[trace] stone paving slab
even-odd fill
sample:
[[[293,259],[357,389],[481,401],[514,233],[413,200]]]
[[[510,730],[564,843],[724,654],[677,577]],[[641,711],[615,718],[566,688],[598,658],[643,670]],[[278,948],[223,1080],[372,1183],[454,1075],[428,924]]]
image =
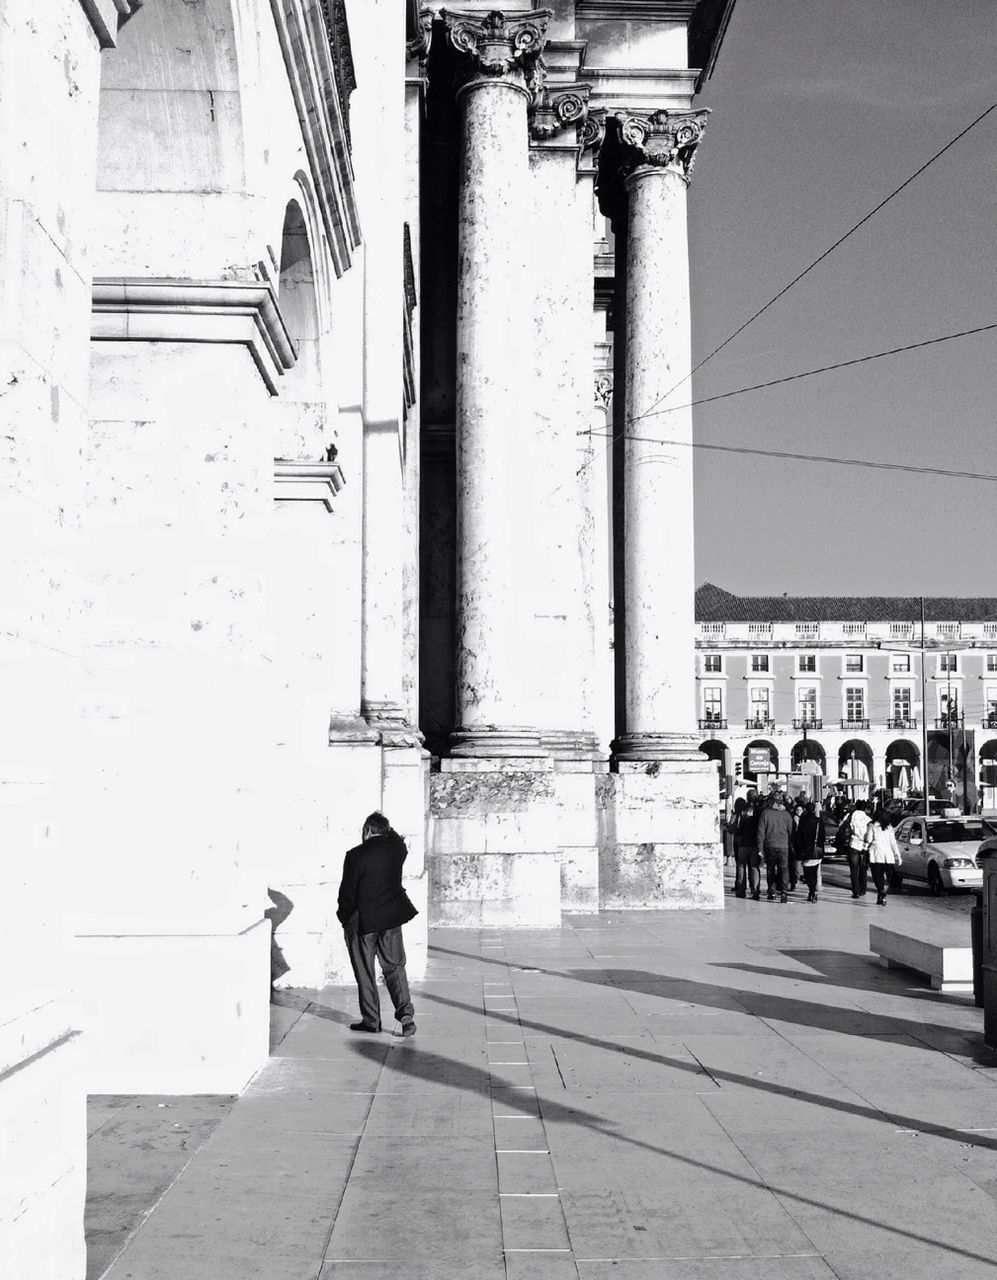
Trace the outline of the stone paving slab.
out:
[[[139,1205],[108,1164],[94,1169],[92,1191],[133,1218],[130,1240],[106,1274],[116,1280],[629,1280],[997,1280],[997,1058],[982,1045],[982,1014],[966,997],[938,997],[903,973],[881,970],[866,949],[870,912],[839,889],[825,888],[818,905],[728,902],[726,911],[613,913],[568,918],[559,931],[431,930],[428,977],[413,986],[418,1032],[414,1039],[350,1034],[357,998],[350,987],[280,993],[273,1010],[273,1056],[242,1096],[206,1134],[190,1162],[149,1164],[159,1203]],[[129,1107],[109,1099],[92,1110],[93,1156],[108,1125],[128,1138]],[[891,899],[890,920],[930,909],[931,903]]]

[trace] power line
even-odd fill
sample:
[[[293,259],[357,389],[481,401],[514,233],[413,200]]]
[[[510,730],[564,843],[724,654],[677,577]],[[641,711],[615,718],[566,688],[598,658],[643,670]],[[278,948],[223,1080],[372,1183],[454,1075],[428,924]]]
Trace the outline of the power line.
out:
[[[754,448],[743,446],[728,446],[710,443],[682,441],[663,438],[627,435],[626,440],[675,447],[682,447],[762,457],[897,471],[954,478],[960,478],[992,482],[997,482],[997,474],[962,471],[933,467],[923,467],[899,463],[878,462],[870,460],[798,453]],[[612,436],[609,432],[593,434]]]
[[[857,231],[870,220],[929,167],[997,108],[997,103],[990,106],[925,162],[920,167],[783,287],[760,308],[700,361],[670,389],[653,402],[650,408],[632,420],[638,421],[652,412],[657,405],[692,376],[778,301]]]
[[[651,416],[658,416],[722,400],[750,392],[766,389],[786,383],[919,349],[964,337],[997,330],[997,323],[994,323],[939,336],[895,348],[873,353],[744,387],[696,399],[685,404],[646,412],[631,422],[636,422]]]

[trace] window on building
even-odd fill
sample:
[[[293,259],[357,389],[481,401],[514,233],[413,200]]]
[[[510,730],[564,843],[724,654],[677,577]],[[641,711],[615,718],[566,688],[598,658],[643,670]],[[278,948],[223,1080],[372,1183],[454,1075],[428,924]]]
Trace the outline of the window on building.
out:
[[[770,696],[768,688],[752,688],[750,695],[751,716],[753,720],[765,722],[770,719]]]
[[[997,690],[992,689],[988,689],[986,694],[984,715],[985,725],[988,729],[997,727]]]
[[[997,653],[987,653],[986,658],[986,668],[987,672],[997,672]]]
[[[798,671],[802,673],[816,673],[816,655],[812,654],[800,654],[798,660]]]
[[[940,711],[940,717],[943,722],[943,727],[951,723],[955,724],[958,720],[959,714],[958,696],[954,693],[950,694],[946,693],[940,693],[939,701]]]
[[[707,673],[719,673],[722,669],[722,660],[720,654],[706,654],[704,658],[704,668]]]
[[[704,721],[719,724],[723,718],[722,690],[721,686],[706,686],[703,692]]]
[[[942,673],[952,673],[957,671],[958,667],[957,663],[958,655],[954,653],[945,653],[939,655],[939,671]]]
[[[845,705],[846,719],[851,722],[865,720],[865,690],[860,686],[847,686],[845,690]]]
[[[997,622],[983,622],[983,634],[987,637],[997,637]]]
[[[891,657],[891,664],[890,668],[892,673],[909,673],[911,669],[911,656],[907,653],[894,653]]]
[[[863,655],[859,653],[847,653],[845,656],[845,671],[848,673],[861,673],[864,669],[864,662]]]
[[[754,672],[769,672],[769,656],[766,654],[751,654],[751,670]]]
[[[798,688],[799,719],[805,722],[812,723],[817,719],[817,688],[812,686],[803,686]]]
[[[892,698],[892,715],[894,720],[909,720],[911,716],[911,689],[907,686],[894,687]]]

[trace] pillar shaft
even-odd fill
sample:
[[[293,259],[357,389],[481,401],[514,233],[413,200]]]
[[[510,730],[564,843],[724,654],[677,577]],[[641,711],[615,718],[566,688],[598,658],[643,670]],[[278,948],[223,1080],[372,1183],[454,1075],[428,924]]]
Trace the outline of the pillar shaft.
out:
[[[705,113],[674,114],[664,111],[619,121],[616,152],[625,176],[621,196],[626,215],[626,279],[623,493],[625,652],[625,731],[615,746],[618,759],[663,759],[695,753],[694,564],[692,421],[690,408],[691,332],[686,212],[687,182],[694,150],[705,126]]]
[[[458,242],[456,433],[458,498],[456,706],[458,726],[451,745],[455,755],[494,757],[543,756],[538,729],[532,723],[528,677],[531,666],[528,621],[517,579],[530,571],[524,558],[529,543],[517,502],[517,470],[522,463],[520,439],[527,440],[530,407],[521,395],[527,370],[531,303],[525,244],[529,181],[526,80],[536,67],[549,11],[520,14],[459,15],[446,12],[451,42],[463,57],[468,79],[459,92],[463,123]]]

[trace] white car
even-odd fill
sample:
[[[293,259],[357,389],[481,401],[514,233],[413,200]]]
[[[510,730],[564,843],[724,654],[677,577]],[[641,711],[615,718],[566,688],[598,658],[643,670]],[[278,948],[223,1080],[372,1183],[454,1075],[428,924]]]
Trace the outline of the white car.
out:
[[[977,890],[982,889],[982,873],[976,857],[982,839],[990,833],[980,818],[968,817],[935,817],[913,816],[905,819],[898,825],[895,832],[902,859],[901,867],[893,880],[895,888],[905,879],[926,883],[931,892],[937,895],[956,889]]]

